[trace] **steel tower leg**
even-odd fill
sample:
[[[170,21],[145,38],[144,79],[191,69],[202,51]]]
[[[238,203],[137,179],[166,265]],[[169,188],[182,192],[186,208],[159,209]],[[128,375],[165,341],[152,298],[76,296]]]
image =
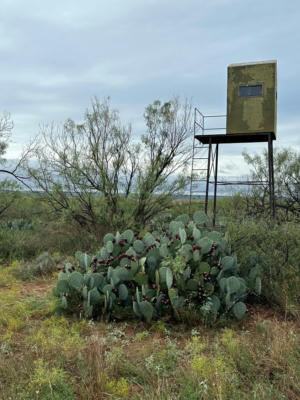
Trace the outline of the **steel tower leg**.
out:
[[[273,142],[272,135],[273,134],[269,133],[268,138],[268,153],[269,173],[269,186],[270,206],[271,216],[274,220],[275,216],[275,200],[274,179],[274,173],[273,152]]]
[[[212,141],[210,137],[209,142],[208,160],[207,168],[207,172],[206,187],[205,204],[205,214],[207,214],[208,206],[208,202],[209,188],[210,170],[211,155],[212,149]]]
[[[217,185],[218,167],[218,152],[219,144],[216,144],[215,157],[215,163],[214,180],[214,200],[213,207],[213,226],[217,225],[216,224],[216,205],[217,189]]]

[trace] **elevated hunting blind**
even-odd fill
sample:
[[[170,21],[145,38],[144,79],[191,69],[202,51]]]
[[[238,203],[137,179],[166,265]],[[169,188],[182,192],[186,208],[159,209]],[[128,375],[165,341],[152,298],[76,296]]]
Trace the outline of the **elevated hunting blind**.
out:
[[[260,134],[271,133],[274,140],[276,136],[277,102],[277,63],[275,59],[271,61],[255,62],[248,63],[232,64],[228,66],[227,99],[227,109],[226,132],[229,135],[242,134]]]
[[[269,193],[271,217],[275,217],[274,165],[273,160],[273,142],[276,138],[277,102],[277,60],[234,64],[228,65],[227,102],[227,115],[205,115],[195,107],[194,114],[194,133],[190,187],[190,207],[193,195],[197,194],[199,199],[203,196],[201,184],[205,184],[205,199],[204,210],[207,215],[210,183],[214,185],[213,200],[213,226],[216,222],[216,201],[218,185],[234,185],[238,186],[269,185]],[[223,144],[246,143],[255,143],[258,142],[268,142],[268,162],[269,176],[267,181],[260,181],[218,180],[218,169],[219,145]],[[221,122],[226,117],[226,126],[220,126]],[[215,122],[215,128],[210,124]],[[220,130],[224,132],[226,128],[226,133],[220,133]]]

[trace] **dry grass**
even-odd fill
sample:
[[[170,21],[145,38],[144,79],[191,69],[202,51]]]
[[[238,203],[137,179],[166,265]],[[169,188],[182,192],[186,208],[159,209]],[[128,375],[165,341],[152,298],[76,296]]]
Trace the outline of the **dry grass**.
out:
[[[287,318],[273,309],[260,306],[252,306],[250,316],[243,321],[231,323],[226,326],[210,328],[200,325],[189,328],[183,325],[174,325],[158,322],[151,326],[138,322],[105,324],[51,316],[52,299],[50,295],[53,279],[33,281],[25,284],[14,280],[0,290],[0,400],[32,399],[41,400],[54,399],[58,400],[81,399],[87,400],[116,399],[206,400],[238,400],[242,399],[295,400],[300,397],[300,358],[299,321]]]

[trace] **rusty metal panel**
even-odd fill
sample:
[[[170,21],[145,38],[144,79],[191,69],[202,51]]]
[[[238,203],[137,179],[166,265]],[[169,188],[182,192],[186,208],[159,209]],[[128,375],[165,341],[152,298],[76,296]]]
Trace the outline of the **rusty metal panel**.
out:
[[[277,61],[267,61],[254,63],[232,64],[228,66],[227,104],[227,111],[226,134],[248,134],[271,133],[276,137],[277,103]]]

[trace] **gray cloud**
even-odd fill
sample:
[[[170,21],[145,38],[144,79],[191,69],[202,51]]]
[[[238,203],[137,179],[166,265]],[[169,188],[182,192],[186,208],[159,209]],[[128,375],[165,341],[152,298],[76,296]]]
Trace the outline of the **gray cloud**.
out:
[[[11,112],[15,125],[13,141],[8,154],[14,157],[38,130],[39,123],[55,121],[61,122],[69,117],[80,120],[92,96],[106,97],[111,96],[113,106],[119,109],[123,122],[132,122],[135,135],[140,134],[143,128],[142,114],[145,106],[157,98],[166,100],[175,95],[194,99],[193,104],[206,114],[226,112],[226,69],[228,64],[235,62],[278,59],[278,146],[290,146],[300,149],[299,131],[300,116],[298,67],[300,55],[296,48],[300,40],[299,20],[300,14],[299,0],[282,1],[256,0],[221,0],[176,2],[169,0],[86,1],[30,0],[2,0],[0,6],[0,49],[1,53],[0,76],[0,109]],[[223,146],[221,152],[224,162],[229,158],[235,168],[244,169],[241,159],[242,146]],[[248,151],[260,151],[262,145],[247,146]],[[224,171],[229,174],[230,168],[224,166]]]

